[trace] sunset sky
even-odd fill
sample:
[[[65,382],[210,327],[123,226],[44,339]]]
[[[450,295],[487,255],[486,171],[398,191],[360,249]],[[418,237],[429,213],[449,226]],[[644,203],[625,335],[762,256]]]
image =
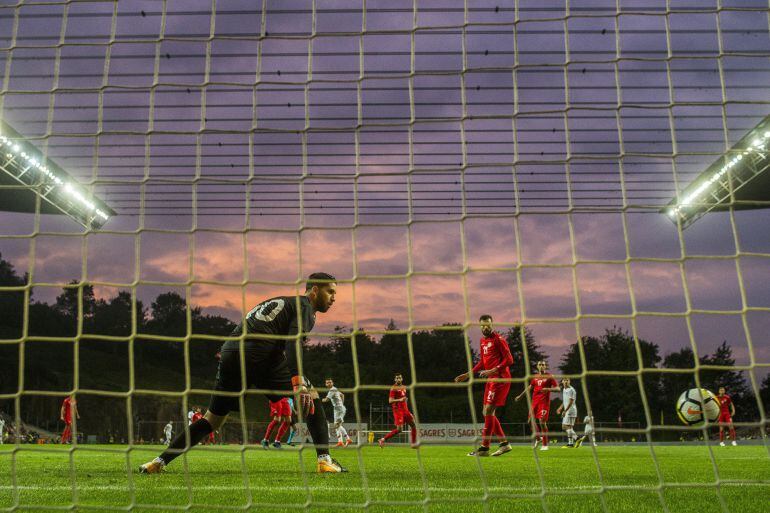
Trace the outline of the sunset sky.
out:
[[[267,296],[293,293],[290,283],[314,271],[330,272],[340,279],[338,303],[317,323],[316,332],[331,331],[336,325],[381,331],[392,318],[400,328],[475,321],[483,312],[508,325],[526,320],[555,363],[578,335],[599,335],[614,324],[631,330],[634,316],[639,336],[660,344],[665,353],[689,345],[688,318],[701,355],[728,340],[741,364],[749,363],[749,336],[759,364],[770,365],[770,214],[764,210],[709,214],[683,232],[658,210],[768,114],[770,34],[766,0],[722,0],[718,16],[716,0],[627,1],[599,0],[564,3],[539,1],[475,2],[426,2],[380,1],[347,1],[268,1],[266,13],[249,1],[218,2],[215,17],[210,2],[195,0],[161,2],[145,1],[26,5],[0,0],[0,116],[119,213],[100,232],[83,235],[81,226],[62,216],[36,216],[0,212],[0,253],[21,272],[31,272],[37,300],[52,301],[62,284],[83,277],[105,298],[132,287],[146,304],[163,290],[188,291],[191,304],[235,320]]]

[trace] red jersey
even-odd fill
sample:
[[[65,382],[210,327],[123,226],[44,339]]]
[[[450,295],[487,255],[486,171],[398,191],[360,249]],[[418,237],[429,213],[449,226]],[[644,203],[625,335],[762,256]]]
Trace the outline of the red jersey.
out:
[[[394,399],[398,399],[407,398],[407,392],[406,387],[402,386],[398,387],[393,385],[389,393],[389,398]],[[409,412],[408,407],[406,399],[405,401],[393,402],[391,404],[392,409],[394,413],[399,412]]]
[[[203,418],[203,414],[199,412],[195,412],[192,417],[192,422],[194,423],[202,418]]]
[[[64,409],[64,422],[68,424],[72,423],[72,402],[70,397],[66,397],[63,401],[62,406]]]
[[[730,407],[732,403],[730,396],[726,394],[722,396],[716,396],[720,404],[720,415],[731,415],[731,409]]]
[[[498,377],[509,378],[511,375],[509,367],[514,363],[514,360],[507,342],[500,334],[494,332],[488,337],[483,337],[480,342],[481,358],[473,367],[472,372],[475,373],[481,370],[490,370],[495,368],[499,368],[499,372],[494,377]]]
[[[537,375],[531,380],[530,384],[532,388],[532,403],[550,403],[550,391],[543,390],[546,388],[558,387],[558,383],[549,373],[545,375]]]

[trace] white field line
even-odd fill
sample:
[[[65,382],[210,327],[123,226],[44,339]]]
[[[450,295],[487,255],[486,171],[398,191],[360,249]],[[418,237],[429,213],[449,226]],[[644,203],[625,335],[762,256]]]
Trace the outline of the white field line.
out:
[[[353,488],[349,485],[339,486],[328,486],[328,482],[318,486],[282,485],[250,485],[249,490],[282,491],[370,491],[374,492],[385,491],[392,491],[425,492],[424,487],[407,487],[396,485],[391,487],[375,486]],[[485,490],[492,492],[512,492],[539,493],[543,490],[539,487],[521,487],[497,486],[484,488],[480,486],[476,487],[440,487],[428,486],[428,492],[470,492],[481,493]],[[0,490],[41,491],[71,491],[73,486],[53,485],[20,485],[15,487],[11,485],[0,485]],[[245,486],[225,485],[193,485],[188,488],[193,492],[202,491],[245,491]],[[129,491],[128,486],[114,485],[76,485],[76,491]],[[172,490],[177,491],[188,490],[187,486],[174,486],[146,487],[139,481],[134,488],[135,492]],[[546,493],[550,491],[576,490],[590,490],[601,491],[602,487],[594,485],[577,485],[573,486],[561,486],[546,489]],[[742,487],[749,486],[770,487],[770,482],[766,483],[748,482],[744,483],[726,482],[719,485],[721,487]],[[619,491],[655,491],[657,486],[641,485],[625,488]],[[705,487],[699,483],[695,483],[700,488]],[[618,491],[612,489],[609,484],[609,491]]]

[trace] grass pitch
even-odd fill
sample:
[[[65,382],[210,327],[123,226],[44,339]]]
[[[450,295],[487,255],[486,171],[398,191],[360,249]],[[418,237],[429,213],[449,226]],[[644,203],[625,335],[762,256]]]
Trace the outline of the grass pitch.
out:
[[[77,511],[189,511],[212,512],[240,510],[267,512],[279,511],[340,512],[539,512],[712,512],[765,513],[770,511],[770,455],[764,446],[715,447],[687,446],[639,446],[563,449],[554,445],[549,452],[533,451],[530,447],[518,446],[502,457],[479,459],[465,456],[469,448],[456,446],[425,446],[418,451],[401,447],[348,449],[333,451],[333,455],[351,471],[347,474],[315,475],[315,452],[311,449],[266,450],[251,446],[241,452],[240,446],[199,447],[172,463],[164,475],[137,475],[137,466],[157,455],[161,447],[142,446],[128,451],[126,446],[80,446],[73,452],[69,446],[0,446],[0,511],[50,511],[66,509]]]

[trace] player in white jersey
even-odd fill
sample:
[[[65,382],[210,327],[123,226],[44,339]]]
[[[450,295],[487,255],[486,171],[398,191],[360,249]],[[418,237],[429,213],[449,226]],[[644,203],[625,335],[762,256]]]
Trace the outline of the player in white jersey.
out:
[[[597,447],[593,425],[594,421],[593,416],[589,413],[584,419],[585,428],[584,431],[584,435],[577,440],[574,447],[579,447],[589,436],[594,447]]]
[[[327,396],[321,400],[324,402],[331,402],[334,414],[334,427],[338,440],[337,446],[348,446],[352,441],[343,425],[346,411],[344,404],[344,395],[335,387],[332,378],[327,378],[324,383],[328,389]]]
[[[191,425],[193,422],[193,417],[195,414],[195,409],[193,408],[191,408],[187,415],[188,419],[188,425]]]
[[[4,435],[5,421],[1,416],[0,418],[0,444],[4,444]]]
[[[576,392],[570,383],[570,378],[567,377],[562,379],[562,404],[557,410],[557,414],[562,414],[562,430],[566,432],[568,439],[566,447],[571,448],[575,446],[575,442],[578,437],[574,430],[574,426],[577,418],[576,397]]]
[[[165,438],[164,442],[166,445],[170,444],[170,443],[172,439],[172,432],[173,428],[172,423],[170,420],[164,427],[164,432]]]

